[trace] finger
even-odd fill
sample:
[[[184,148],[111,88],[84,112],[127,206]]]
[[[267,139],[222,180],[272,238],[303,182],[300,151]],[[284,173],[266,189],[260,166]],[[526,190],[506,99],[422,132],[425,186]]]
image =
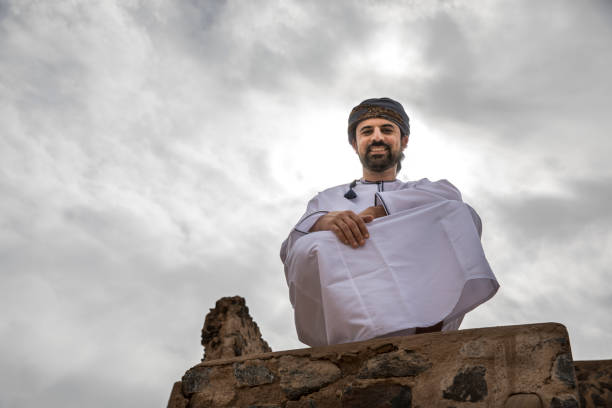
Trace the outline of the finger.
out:
[[[364,245],[368,234],[367,229],[364,222],[361,217],[355,214],[352,214],[349,225],[351,227],[353,234],[358,241],[360,245]]]
[[[337,224],[340,228],[344,234],[349,244],[354,248],[358,246],[358,242],[355,238],[350,227],[343,221],[345,220],[340,219]]]
[[[373,220],[373,216],[369,215],[361,216],[355,214],[353,218],[355,221],[360,231],[363,238],[368,239],[369,235],[366,225],[364,224]]]
[[[349,243],[345,236],[343,231],[342,230],[339,226],[334,224],[330,229],[337,237],[340,241],[347,245],[349,245]]]
[[[361,217],[364,222],[364,223],[368,223],[374,220],[374,217],[371,215],[363,215]]]
[[[356,221],[352,217],[344,220],[350,229],[358,245],[360,245],[360,246],[365,244],[365,238],[364,238],[361,230]]]

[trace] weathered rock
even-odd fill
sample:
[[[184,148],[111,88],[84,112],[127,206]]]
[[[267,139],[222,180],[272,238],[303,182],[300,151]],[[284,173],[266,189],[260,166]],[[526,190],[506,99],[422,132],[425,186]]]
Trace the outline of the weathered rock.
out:
[[[566,384],[572,388],[576,386],[574,367],[572,358],[569,353],[563,353],[558,356],[555,360],[553,366],[553,376]]]
[[[189,402],[189,401],[182,393],[182,385],[181,381],[179,381],[174,383],[171,392],[167,407],[170,408],[186,408]]]
[[[189,408],[212,408],[213,404],[212,399],[212,395],[208,393],[196,393],[191,396]]]
[[[368,359],[362,366],[358,374],[358,378],[380,378],[397,377],[416,376],[431,367],[431,363],[427,359],[420,355],[411,351],[398,350],[398,351],[381,354]]]
[[[249,314],[244,298],[238,296],[221,298],[216,303],[215,308],[210,310],[206,317],[202,332],[202,344],[205,349],[204,362],[215,359],[228,358],[245,355],[272,352],[267,343],[262,337],[258,327]]]
[[[578,401],[572,396],[569,397],[565,398],[563,398],[553,397],[551,403],[550,407],[553,408],[580,408]]]
[[[542,404],[541,400],[537,394],[529,393],[527,394],[517,394],[511,395],[505,403],[504,408],[542,408]]]
[[[194,367],[186,372],[181,381],[182,385],[182,393],[189,398],[192,394],[203,391],[210,381],[209,376],[211,369],[206,367]]]
[[[460,352],[461,356],[468,358],[490,358],[494,357],[494,351],[492,345],[485,339],[476,339],[478,340],[469,341],[462,345]]]
[[[580,400],[580,407],[587,408],[612,407],[612,360],[600,360],[598,361],[575,361],[574,364],[579,390]]]
[[[281,406],[279,405],[273,404],[275,405],[250,405],[245,408],[281,408]]]
[[[409,386],[385,382],[376,382],[364,385],[355,385],[347,387],[342,394],[341,403],[343,408],[412,408],[412,392]]]
[[[341,377],[341,370],[334,364],[327,361],[312,361],[304,357],[282,356],[279,362],[280,385],[282,390],[289,399],[293,400],[317,390],[335,381]]]
[[[605,400],[602,398],[597,394],[593,393],[592,395],[591,393],[591,399],[596,407],[606,407],[608,406]]]
[[[213,386],[205,388],[203,391],[194,393],[190,399],[189,408],[207,408],[226,407],[234,398],[236,394],[236,390],[233,387],[223,386],[228,384],[219,384],[222,386]]]
[[[234,363],[233,368],[235,377],[239,387],[248,386],[257,386],[274,382],[275,377],[271,371],[265,366],[263,360],[253,360],[242,363]]]
[[[245,408],[281,408],[281,406],[279,405],[250,405]]]
[[[285,408],[318,408],[317,405],[314,400],[308,398],[297,401],[288,401],[286,405],[285,404]]]
[[[443,391],[443,398],[458,401],[462,401],[477,402],[483,400],[488,393],[488,389],[485,377],[486,371],[485,367],[479,366],[469,367],[460,371],[453,379],[453,383],[450,387]]]

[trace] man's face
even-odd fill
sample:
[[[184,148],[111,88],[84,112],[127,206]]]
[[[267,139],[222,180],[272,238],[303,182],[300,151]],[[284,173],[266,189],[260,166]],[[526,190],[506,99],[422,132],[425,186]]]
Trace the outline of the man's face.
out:
[[[356,129],[356,138],[352,144],[358,155],[363,166],[368,169],[375,172],[382,172],[396,165],[399,160],[401,153],[407,145],[408,140],[407,136],[401,137],[401,133],[399,127],[394,123],[382,118],[370,118],[359,123]]]

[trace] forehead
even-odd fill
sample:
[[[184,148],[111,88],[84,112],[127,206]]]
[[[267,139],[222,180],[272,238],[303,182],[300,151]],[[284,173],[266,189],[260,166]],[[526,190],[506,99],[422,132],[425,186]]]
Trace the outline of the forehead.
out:
[[[361,129],[367,126],[376,127],[380,127],[384,125],[390,125],[394,127],[395,128],[399,129],[399,127],[393,122],[383,118],[371,118],[363,121],[359,123],[356,129],[357,132]]]

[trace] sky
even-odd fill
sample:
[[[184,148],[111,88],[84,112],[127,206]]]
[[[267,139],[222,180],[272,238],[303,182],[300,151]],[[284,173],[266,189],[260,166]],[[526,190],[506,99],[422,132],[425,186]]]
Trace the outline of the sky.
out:
[[[165,406],[174,381],[201,359],[200,331],[206,314],[220,297],[242,295],[272,350],[299,348],[279,252],[280,245],[317,191],[361,177],[361,167],[345,136],[349,110],[365,98],[388,96],[402,102],[411,119],[411,133],[400,180],[449,179],[483,218],[483,246],[501,287],[495,297],[466,316],[462,328],[549,322],[563,323],[569,331],[574,359],[612,359],[612,228],[611,96],[612,89],[612,3],[605,1],[576,2],[568,0],[522,1],[190,1],[150,0],[56,1],[0,0],[0,321],[0,407],[110,407]]]

